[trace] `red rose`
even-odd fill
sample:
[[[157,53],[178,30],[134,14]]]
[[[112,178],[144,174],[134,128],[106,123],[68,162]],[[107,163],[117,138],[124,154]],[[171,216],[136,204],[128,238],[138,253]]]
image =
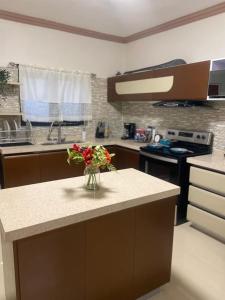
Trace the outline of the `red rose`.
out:
[[[75,144],[73,146],[73,150],[77,152],[81,152],[81,147],[79,145]]]
[[[110,163],[111,162],[111,158],[110,153],[106,150],[105,149],[105,154],[107,162]]]
[[[91,162],[92,158],[93,152],[92,148],[86,148],[82,153],[84,160],[86,165],[90,165],[92,161]]]

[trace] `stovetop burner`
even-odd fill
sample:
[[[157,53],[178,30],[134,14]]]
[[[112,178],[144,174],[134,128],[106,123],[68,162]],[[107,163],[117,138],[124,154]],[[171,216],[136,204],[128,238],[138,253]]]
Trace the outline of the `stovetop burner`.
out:
[[[175,143],[174,141],[170,147],[162,145],[161,144],[158,148],[157,146],[148,145],[144,147],[140,147],[140,150],[144,152],[151,153],[155,154],[156,155],[168,157],[173,158],[184,158],[201,155],[208,154],[212,153],[211,152],[211,147],[207,145],[202,145],[193,143],[177,141]],[[187,149],[187,152],[177,151],[172,150],[175,148],[180,148]]]

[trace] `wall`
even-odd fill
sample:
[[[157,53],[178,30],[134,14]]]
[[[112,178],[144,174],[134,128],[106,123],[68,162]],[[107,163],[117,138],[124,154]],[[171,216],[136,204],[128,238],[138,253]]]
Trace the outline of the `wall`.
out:
[[[124,60],[126,56],[126,69],[138,68],[161,63],[176,58],[184,58],[188,63],[216,57],[224,57],[225,49],[225,13],[217,16],[200,21],[137,41],[125,46],[114,43],[102,41],[37,27],[0,20],[1,50],[0,63],[5,65],[10,61],[32,64],[45,65],[52,67],[62,67],[66,69],[79,69],[97,73],[98,77],[107,77],[124,68]],[[94,136],[96,123],[101,119],[109,120],[112,127],[114,136],[121,136],[122,121],[136,122],[138,127],[155,125],[161,133],[168,127],[173,127],[182,129],[209,130],[215,132],[215,148],[225,148],[225,104],[221,103],[214,104],[209,108],[189,108],[185,109],[179,108],[168,109],[164,108],[155,108],[149,103],[127,103],[114,105],[107,103],[107,95],[106,80],[97,78],[93,83],[93,121],[88,124],[88,137]],[[67,129],[68,138],[80,139],[82,127]],[[47,137],[47,128],[36,128],[35,133],[38,143]],[[19,105],[14,101],[12,92],[11,104]]]
[[[124,56],[125,45],[95,39],[48,29],[8,21],[0,20],[1,53],[0,58],[0,66],[6,66],[10,61],[18,63],[31,64],[71,70],[79,70],[91,72],[97,74],[97,78],[93,80],[92,86],[93,100],[93,120],[87,125],[87,138],[93,137],[95,133],[95,129],[96,125],[99,120],[108,120],[112,128],[112,136],[121,135],[121,104],[115,105],[107,103],[107,91],[106,78],[113,75],[118,71],[124,69]],[[18,113],[20,108],[19,105],[19,88],[10,86],[7,89],[7,101],[0,99],[0,113]],[[80,140],[81,136],[82,126],[78,127],[67,127],[63,129],[63,133],[69,140]],[[40,127],[34,127],[34,140],[39,143],[45,141],[48,133],[48,128]],[[0,131],[2,126],[2,120],[6,118],[10,121],[10,124],[13,129],[13,119],[19,119],[16,117],[0,117]]]
[[[71,70],[72,69],[86,71],[96,73],[98,77],[102,77],[105,78],[113,75],[119,70],[124,70],[124,56],[125,45],[117,43],[109,42],[58,31],[50,29],[38,27],[2,20],[0,20],[1,53],[0,58],[0,65],[5,66],[11,61],[18,63],[33,64]]]
[[[220,149],[224,149],[225,145],[225,103],[214,103],[204,107],[180,108],[153,107],[150,102],[128,102],[122,104],[123,120],[125,122],[133,122],[137,124],[137,127],[144,128],[148,126],[152,126],[156,127],[158,133],[164,134],[166,128],[177,129],[202,131],[209,131],[213,132],[215,136],[214,141],[214,148]]]
[[[158,64],[177,58],[184,58],[188,63],[193,62],[200,61],[212,58],[220,58],[225,57],[225,13],[219,15],[202,20],[154,35],[131,43],[127,45],[126,64],[127,70],[135,69]]]
[[[196,22],[171,30],[142,39],[131,43],[127,45],[127,60],[126,62],[127,70],[130,70],[155,65],[177,58],[184,58],[188,63],[200,61],[213,58],[220,58],[225,57],[225,14],[221,14],[216,16]],[[225,145],[225,103],[212,103],[209,107],[179,108],[155,108],[149,103],[131,103],[123,103],[123,120],[129,122],[136,122],[138,127],[144,127],[148,125],[152,125],[157,127],[159,132],[164,132],[166,127],[191,130],[207,130],[212,131],[215,135],[214,148],[224,149]]]
[[[110,124],[111,131],[110,137],[120,137],[122,133],[122,114],[121,116],[122,107],[121,103],[112,104],[107,102],[107,83],[106,79],[100,78],[95,78],[92,82],[92,121],[89,121],[86,128],[87,142],[94,139],[93,138],[95,135],[95,131],[98,121],[106,121]],[[82,135],[83,126],[73,127],[64,127],[62,131],[63,138],[65,136],[67,141],[81,141]],[[34,132],[35,142],[40,143],[46,141],[47,136],[48,132],[48,127],[33,127]],[[53,132],[52,137],[57,137],[57,132]]]
[[[89,121],[86,126],[86,130],[87,142],[93,139],[95,135],[95,131],[98,121],[106,121],[109,123],[111,130],[110,137],[120,137],[122,133],[122,103],[117,103],[113,104],[107,102],[107,83],[106,79],[102,78],[92,78],[92,121]],[[5,91],[6,99],[0,99],[0,141],[1,137],[5,137],[5,134],[1,134],[1,130],[4,126],[3,121],[7,119],[12,130],[15,130],[14,121],[15,119],[19,125],[20,121],[20,117],[16,116],[9,116],[11,114],[15,114],[20,112],[19,96],[19,87],[17,86],[8,85]],[[71,126],[67,127],[62,127],[62,136],[65,137],[67,141],[81,141],[82,135],[83,126]],[[48,127],[38,127],[34,126],[33,129],[33,143],[39,143],[46,142],[49,129]],[[15,70],[10,70],[11,74],[15,74],[14,78],[18,77],[16,68]],[[51,138],[57,138],[57,131],[53,130]],[[1,116],[2,113],[8,113],[9,115],[5,116]],[[14,135],[11,136],[14,138]]]

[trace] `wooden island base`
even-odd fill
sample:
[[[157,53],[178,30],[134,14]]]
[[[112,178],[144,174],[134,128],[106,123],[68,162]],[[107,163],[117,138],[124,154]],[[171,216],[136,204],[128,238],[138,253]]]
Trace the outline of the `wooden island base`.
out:
[[[13,242],[15,273],[16,271],[16,282],[17,300],[134,300],[170,281],[173,236],[173,228],[176,197],[163,199],[110,214],[30,237],[18,240]]]

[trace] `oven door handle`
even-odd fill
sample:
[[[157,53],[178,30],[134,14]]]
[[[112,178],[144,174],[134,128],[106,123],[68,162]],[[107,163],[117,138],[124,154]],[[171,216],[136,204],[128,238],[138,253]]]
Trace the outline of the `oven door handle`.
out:
[[[140,151],[140,155],[150,158],[151,158],[162,161],[167,162],[173,163],[174,164],[178,164],[178,160],[176,159],[174,159],[166,157],[156,155],[144,152],[145,151]]]

